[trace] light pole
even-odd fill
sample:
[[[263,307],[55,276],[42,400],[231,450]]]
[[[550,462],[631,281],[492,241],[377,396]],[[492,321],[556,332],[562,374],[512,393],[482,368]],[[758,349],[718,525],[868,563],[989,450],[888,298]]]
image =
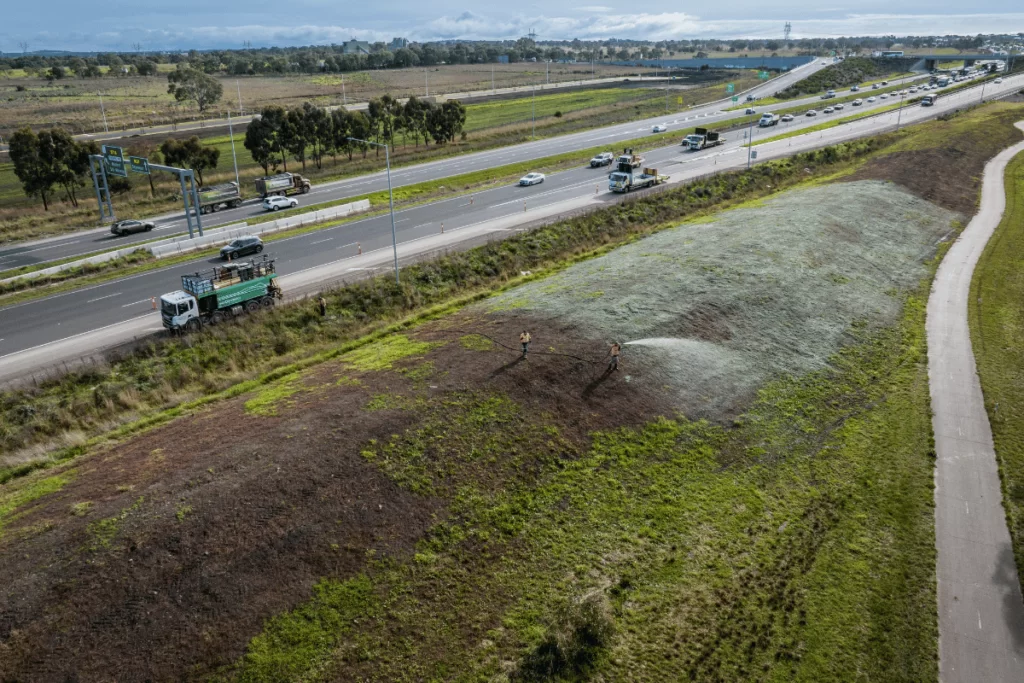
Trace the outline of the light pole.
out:
[[[983,79],[982,84],[980,99],[980,103],[984,103],[984,92],[985,86],[987,81]]]
[[[533,128],[532,137],[535,138],[536,136],[536,128],[535,105],[535,89],[536,87],[534,83],[532,91],[531,107],[532,115],[532,124]]]
[[[901,121],[901,115],[905,96],[901,93],[901,97],[900,106],[898,110],[897,133],[900,129]]]
[[[748,151],[747,168],[749,171],[751,164],[752,142],[752,133],[754,120],[752,117],[750,124],[748,134]]]
[[[240,93],[240,85],[238,80],[236,78],[236,90],[238,99],[239,111],[241,113],[245,112],[243,107]]]
[[[102,97],[102,93],[98,93],[100,103],[101,107],[101,113],[103,121],[104,128],[104,132],[109,132],[107,124],[107,121],[105,117],[105,109],[103,103]]]
[[[348,137],[347,140],[384,148],[386,153],[386,163],[391,221],[393,242],[394,264],[396,284],[400,284],[397,250],[397,240],[393,200],[393,196],[390,172],[389,149],[388,145],[360,139]]]
[[[229,135],[231,142],[232,151],[234,167],[236,178],[236,185],[240,193],[241,191],[241,187],[239,177],[235,144],[233,136],[233,130],[232,121],[230,113],[230,110],[228,110]]]

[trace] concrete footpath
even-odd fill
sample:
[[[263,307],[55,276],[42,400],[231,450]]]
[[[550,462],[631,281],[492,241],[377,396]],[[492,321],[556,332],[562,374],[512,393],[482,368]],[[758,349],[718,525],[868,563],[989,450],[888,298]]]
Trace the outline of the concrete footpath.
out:
[[[968,321],[968,301],[973,269],[1005,210],[1004,171],[1011,157],[1024,150],[1024,141],[998,154],[985,167],[980,210],[946,255],[937,272],[927,306],[927,334],[930,389],[937,460],[935,484],[940,680],[944,683],[1019,683],[1024,681],[1024,606],[1004,510],[994,447],[972,349]]]

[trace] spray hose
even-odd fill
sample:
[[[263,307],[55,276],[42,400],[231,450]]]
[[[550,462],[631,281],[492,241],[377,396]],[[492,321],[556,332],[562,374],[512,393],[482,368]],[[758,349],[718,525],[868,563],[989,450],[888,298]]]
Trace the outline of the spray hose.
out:
[[[513,352],[518,352],[518,350],[503,343],[483,333],[458,329],[452,329],[451,332],[461,333],[467,335],[474,335],[483,337],[489,340],[493,343],[506,349]],[[569,354],[553,352],[547,352],[537,351],[530,354],[536,355],[559,356],[571,358],[583,362],[593,364],[599,364],[603,361],[596,361]]]

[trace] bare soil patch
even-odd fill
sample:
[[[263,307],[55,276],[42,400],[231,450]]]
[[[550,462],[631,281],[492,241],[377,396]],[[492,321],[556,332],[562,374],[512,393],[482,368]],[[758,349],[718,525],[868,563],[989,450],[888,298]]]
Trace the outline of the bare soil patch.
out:
[[[42,498],[3,528],[0,606],[0,678],[20,681],[103,680],[115,672],[124,680],[199,679],[237,660],[267,619],[307,600],[312,586],[322,577],[345,579],[366,571],[369,558],[405,559],[431,526],[446,517],[447,495],[417,495],[401,487],[359,453],[369,443],[381,443],[416,426],[428,407],[479,391],[507,396],[561,429],[563,436],[544,457],[573,458],[593,431],[642,422],[671,407],[641,383],[626,381],[647,371],[637,366],[607,374],[603,340],[581,339],[559,325],[511,313],[488,317],[458,315],[424,326],[416,337],[443,345],[419,359],[407,359],[384,372],[358,372],[334,361],[274,385],[287,387],[256,416],[245,408],[249,394],[172,423],[83,460],[65,472],[74,478],[60,492]],[[527,462],[514,471],[487,462],[466,471],[488,489],[502,487],[501,471],[520,478],[538,470]],[[529,359],[521,360],[516,339],[523,328],[537,330]]]

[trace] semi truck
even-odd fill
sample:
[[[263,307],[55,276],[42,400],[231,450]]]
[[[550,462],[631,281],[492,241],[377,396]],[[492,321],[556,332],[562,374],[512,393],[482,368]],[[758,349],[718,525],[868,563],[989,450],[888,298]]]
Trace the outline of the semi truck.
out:
[[[255,179],[256,190],[262,199],[272,195],[284,196],[298,193],[305,194],[310,191],[311,185],[309,180],[298,174],[284,173]]]
[[[759,127],[767,127],[774,126],[778,124],[780,119],[779,115],[771,113],[764,113],[758,123]]]
[[[236,208],[241,205],[242,200],[238,185],[234,182],[230,182],[205,188],[200,188],[198,192],[201,213],[206,214],[216,211],[222,207],[227,208]]]
[[[644,168],[641,173],[635,173],[631,166],[624,165],[609,175],[609,191],[620,193],[626,193],[636,189],[640,189],[654,186],[666,182],[670,176],[659,174],[657,169],[649,168]]]
[[[682,145],[690,150],[695,151],[720,145],[727,140],[716,131],[710,131],[705,128],[696,128],[694,133],[689,135],[683,139]]]
[[[181,276],[182,289],[162,295],[160,299],[161,316],[164,327],[172,333],[197,331],[205,324],[216,324],[232,317],[270,307],[283,295],[275,280],[277,276],[273,260],[265,257],[260,261],[239,262],[217,267],[207,271]]]

